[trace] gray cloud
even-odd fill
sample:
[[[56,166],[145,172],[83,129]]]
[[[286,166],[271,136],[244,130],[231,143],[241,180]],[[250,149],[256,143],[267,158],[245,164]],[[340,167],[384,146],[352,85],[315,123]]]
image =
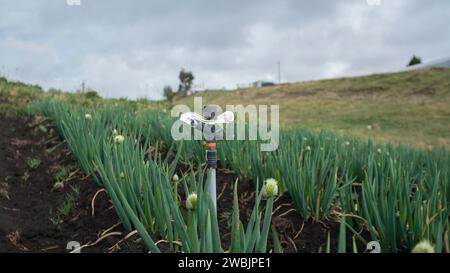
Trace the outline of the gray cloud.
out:
[[[186,1],[155,1],[81,0],[81,6],[68,6],[64,0],[24,1],[2,0],[0,12],[0,73],[24,81],[41,84],[44,88],[55,87],[74,90],[84,81],[104,96],[137,98],[144,97],[160,99],[163,85],[168,84],[176,87],[178,71],[183,67],[192,70],[196,77],[195,83],[210,88],[233,88],[238,84],[247,83],[260,79],[277,80],[277,61],[282,60],[282,81],[296,81],[400,70],[414,53],[428,60],[449,56],[450,40],[448,33],[450,2],[445,0],[437,1],[381,0],[381,6],[369,6],[366,0],[320,1],[288,1],[252,0],[210,1],[206,0]]]

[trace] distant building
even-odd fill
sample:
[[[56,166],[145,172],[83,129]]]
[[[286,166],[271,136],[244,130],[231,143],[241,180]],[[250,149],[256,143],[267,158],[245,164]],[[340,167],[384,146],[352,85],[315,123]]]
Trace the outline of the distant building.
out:
[[[258,88],[262,87],[271,86],[275,85],[276,84],[272,82],[259,80],[259,81],[254,82],[252,85],[253,87]]]

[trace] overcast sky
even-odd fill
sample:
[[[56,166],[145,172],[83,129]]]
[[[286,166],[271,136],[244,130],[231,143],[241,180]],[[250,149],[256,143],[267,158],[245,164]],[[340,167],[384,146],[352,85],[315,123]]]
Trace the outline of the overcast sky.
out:
[[[327,1],[219,0],[159,0],[82,0],[80,5],[67,5],[80,0],[0,0],[0,73],[14,79],[39,84],[45,88],[54,87],[72,90],[79,88],[82,81],[89,87],[98,90],[102,96],[117,97],[161,99],[163,85],[169,84],[176,88],[179,69],[185,68],[194,72],[196,84],[212,89],[225,87],[231,88],[258,80],[278,80],[277,62],[281,60],[281,81],[289,82],[399,70],[403,68],[413,54],[417,54],[426,61],[450,56],[450,1],[446,0],[333,0]]]

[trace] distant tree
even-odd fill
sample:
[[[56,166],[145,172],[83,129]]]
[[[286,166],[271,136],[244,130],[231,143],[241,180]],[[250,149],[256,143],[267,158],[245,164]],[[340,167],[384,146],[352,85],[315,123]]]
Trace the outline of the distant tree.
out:
[[[192,72],[182,69],[179,74],[179,78],[180,82],[178,90],[178,93],[182,96],[186,96],[191,89],[193,80],[195,78]]]
[[[100,98],[100,96],[97,91],[90,89],[88,89],[84,94],[86,98]]]
[[[171,87],[172,86],[167,85],[165,87],[164,85],[163,92],[164,97],[168,100],[166,101],[172,102],[174,95],[174,93]]]
[[[409,62],[407,66],[408,67],[413,66],[419,64],[423,63],[422,62],[421,58],[414,55]]]

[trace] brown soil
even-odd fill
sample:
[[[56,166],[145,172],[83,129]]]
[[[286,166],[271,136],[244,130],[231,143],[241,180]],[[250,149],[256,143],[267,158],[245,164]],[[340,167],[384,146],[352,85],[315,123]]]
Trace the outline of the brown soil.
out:
[[[83,248],[81,252],[144,252],[145,248],[138,238],[134,236],[110,249],[128,233],[119,225],[109,231],[104,232],[119,222],[111,203],[104,192],[98,195],[95,202],[94,216],[92,216],[91,202],[93,197],[99,188],[91,178],[84,175],[78,168],[76,162],[64,143],[57,137],[54,130],[47,122],[29,117],[0,117],[0,123],[2,127],[0,134],[0,252],[70,252],[66,248],[69,241],[76,241],[83,245],[90,243],[94,243],[105,233],[115,232],[95,245]],[[70,178],[66,179],[63,188],[58,190],[53,188],[56,181],[55,175],[65,166],[73,166]],[[70,212],[65,216],[59,212],[70,196],[74,196]],[[34,169],[27,164],[28,159],[37,159],[41,161],[38,167]]]

